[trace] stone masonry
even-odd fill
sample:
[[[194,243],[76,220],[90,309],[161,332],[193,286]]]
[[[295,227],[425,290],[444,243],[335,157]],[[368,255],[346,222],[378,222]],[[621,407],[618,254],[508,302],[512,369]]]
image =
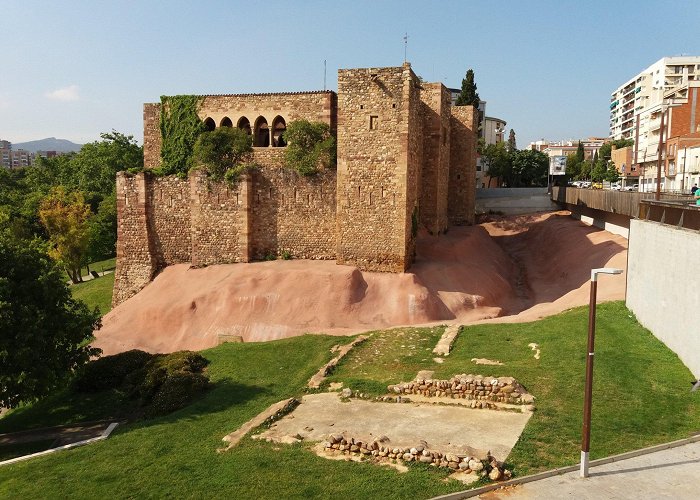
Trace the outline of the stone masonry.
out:
[[[215,183],[196,171],[186,179],[154,176],[148,172],[132,175],[120,172],[117,177],[118,240],[114,298],[115,306],[138,292],[164,267],[181,262],[199,266],[221,263],[247,262],[284,254],[298,258],[335,260],[368,271],[405,272],[413,263],[418,229],[424,227],[436,237],[451,225],[474,223],[476,114],[471,106],[451,107],[447,89],[441,83],[421,83],[407,63],[399,67],[338,70],[338,94],[330,91],[201,96],[198,113],[207,129],[224,126],[239,127],[252,135],[254,171],[244,175],[237,184]],[[300,119],[327,123],[337,138],[337,170],[325,171],[310,177],[302,177],[284,165],[284,142],[281,138],[287,123]],[[144,164],[147,170],[161,165],[160,104],[144,104]]]

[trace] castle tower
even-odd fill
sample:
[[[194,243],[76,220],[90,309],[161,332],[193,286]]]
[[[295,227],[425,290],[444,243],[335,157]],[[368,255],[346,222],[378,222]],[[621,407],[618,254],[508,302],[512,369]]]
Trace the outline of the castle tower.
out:
[[[338,70],[338,138],[337,199],[337,263],[355,265],[365,270],[392,272],[403,272],[409,268],[413,260],[416,236],[420,217],[418,207],[422,152],[422,143],[419,81],[407,62],[401,67],[349,69]]]

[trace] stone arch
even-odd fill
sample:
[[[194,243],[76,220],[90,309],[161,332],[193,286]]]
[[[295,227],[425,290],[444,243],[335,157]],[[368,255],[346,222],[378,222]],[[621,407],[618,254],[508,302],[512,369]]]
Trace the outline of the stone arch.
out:
[[[238,120],[237,127],[238,128],[244,131],[249,135],[253,134],[252,133],[251,126],[249,120],[244,116]]]
[[[220,125],[220,127],[227,127],[231,128],[233,126],[232,123],[231,119],[229,117],[225,117],[221,120]]]
[[[215,121],[210,117],[209,117],[204,120],[204,126],[206,131],[213,131],[216,127]]]
[[[267,121],[264,117],[260,116],[255,121],[254,131],[253,146],[258,147],[268,147],[270,144],[270,132]]]
[[[286,122],[283,117],[278,115],[274,119],[272,123],[273,145],[275,147],[282,147],[286,146],[286,142],[284,138],[283,139],[283,134],[286,130]]]

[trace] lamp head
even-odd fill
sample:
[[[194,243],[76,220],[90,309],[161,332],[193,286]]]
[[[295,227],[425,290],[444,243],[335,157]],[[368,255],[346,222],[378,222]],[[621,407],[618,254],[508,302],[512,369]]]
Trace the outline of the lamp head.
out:
[[[614,268],[597,268],[591,270],[591,281],[597,281],[597,274],[608,274],[615,275],[624,273],[622,269]]]

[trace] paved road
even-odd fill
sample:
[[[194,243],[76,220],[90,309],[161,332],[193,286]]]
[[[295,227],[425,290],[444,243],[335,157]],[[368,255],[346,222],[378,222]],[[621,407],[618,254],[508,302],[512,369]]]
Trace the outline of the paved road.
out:
[[[554,499],[574,498],[579,499],[630,499],[634,498],[655,499],[700,499],[700,441],[681,446],[591,468],[589,478],[583,479],[579,477],[579,472],[573,472],[482,494],[478,497],[485,500]]]

